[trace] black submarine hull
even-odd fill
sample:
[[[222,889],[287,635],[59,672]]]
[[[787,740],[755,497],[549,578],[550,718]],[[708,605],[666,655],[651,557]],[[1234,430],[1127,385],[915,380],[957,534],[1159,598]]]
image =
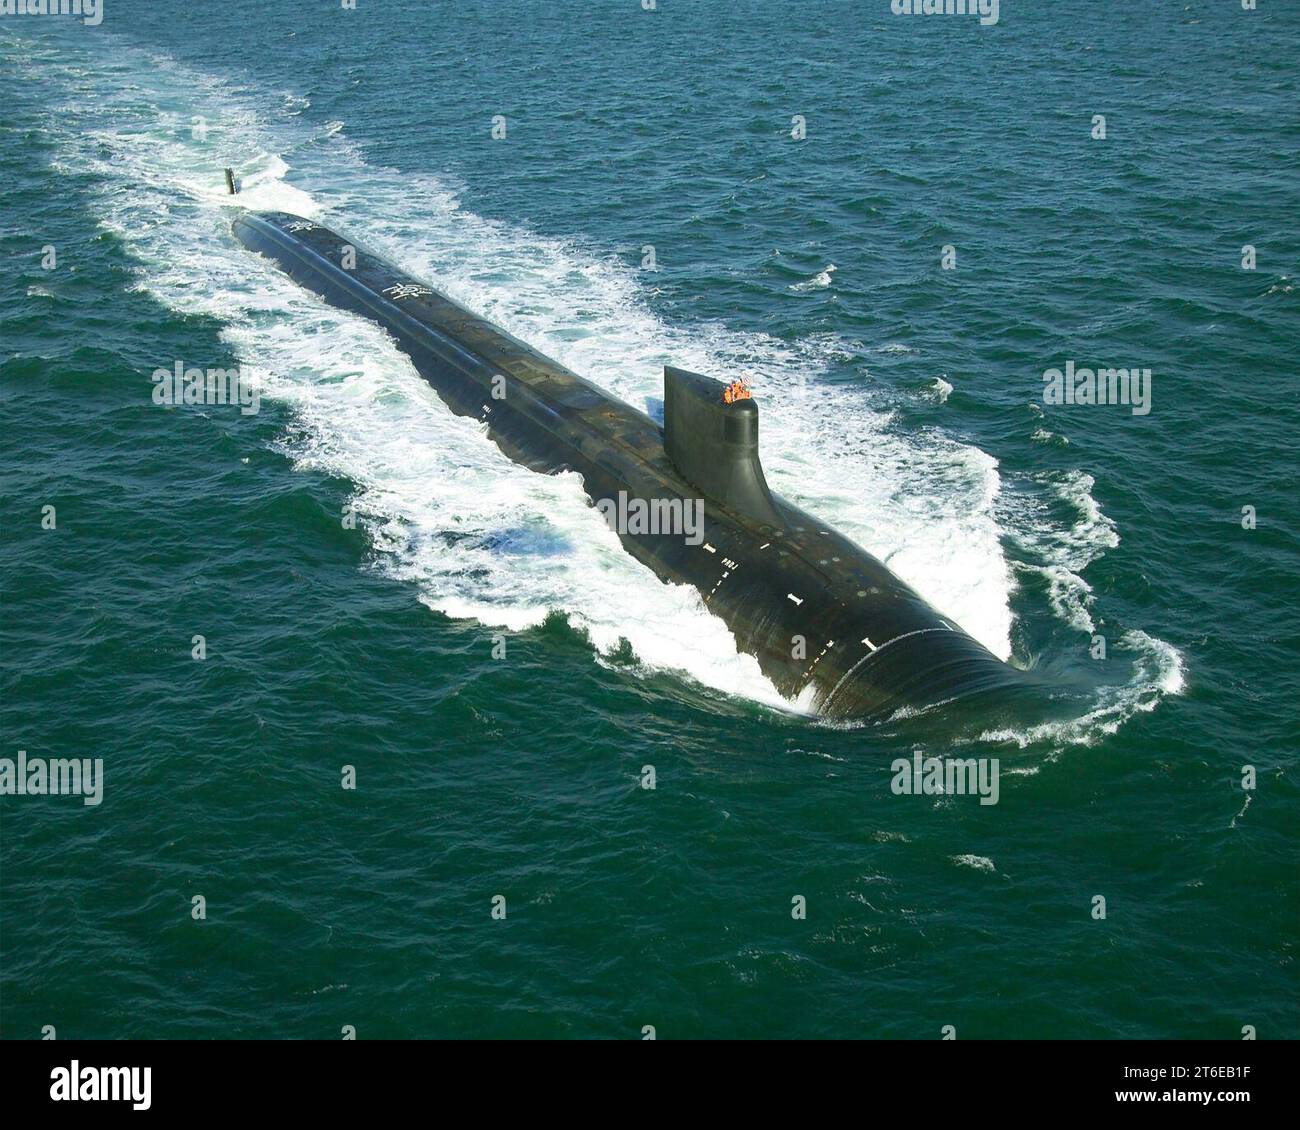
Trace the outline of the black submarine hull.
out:
[[[245,213],[234,220],[233,233],[248,247],[271,259],[294,280],[338,307],[367,316],[384,326],[452,411],[478,419],[506,455],[536,472],[577,471],[591,500],[608,514],[615,499],[640,500],[666,518],[701,506],[703,523],[688,536],[680,525],[621,523],[618,533],[624,548],[666,582],[692,585],[781,694],[804,709],[835,718],[876,719],[945,702],[1024,689],[1027,679],[939,613],[875,558],[821,522],[769,492],[758,458],[758,408],[750,398],[725,402],[721,383],[674,368],[666,368],[664,427],[388,262],[310,220],[283,213]]]

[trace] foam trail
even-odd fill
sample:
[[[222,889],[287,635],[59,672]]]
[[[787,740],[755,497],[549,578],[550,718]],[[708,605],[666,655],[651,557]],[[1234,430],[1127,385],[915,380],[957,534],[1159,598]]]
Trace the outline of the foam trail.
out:
[[[355,482],[357,510],[373,524],[379,567],[418,586],[425,602],[445,613],[516,629],[561,609],[606,652],[626,638],[646,667],[679,669],[705,685],[774,705],[782,700],[692,591],[662,584],[623,551],[571,476],[539,477],[509,462],[470,421],[451,416],[376,325],[325,306],[238,246],[228,232],[230,207],[286,210],[329,222],[418,274],[550,356],[634,404],[647,405],[662,395],[661,372],[666,361],[720,377],[746,374],[764,401],[764,462],[774,489],[843,530],[999,656],[1010,655],[1012,573],[1000,540],[1006,531],[1061,553],[1076,535],[1045,522],[1016,531],[1022,517],[1006,510],[996,459],[935,432],[899,434],[887,404],[872,388],[821,382],[828,365],[845,360],[834,338],[791,343],[710,324],[682,327],[665,324],[647,307],[639,275],[606,255],[469,213],[445,181],[368,166],[339,121],[311,127],[300,95],[275,91],[261,104],[232,93],[224,80],[114,41],[111,58],[80,68],[66,61],[71,49],[34,46],[16,62],[63,103],[50,119],[65,167],[97,173],[100,217],[141,263],[139,285],[172,309],[213,315],[242,362],[272,373],[263,391],[289,404],[308,427],[288,448],[293,459]],[[232,166],[244,189],[236,199],[224,195],[221,169]],[[202,141],[192,136],[191,121],[201,111],[214,123]],[[1082,478],[1074,483],[1080,505],[1095,505]],[[887,342],[879,352],[904,353],[909,347]]]
[[[1058,617],[1076,631],[1091,632],[1096,628],[1091,612],[1094,600],[1092,588],[1081,575],[1088,565],[1119,544],[1119,536],[1113,521],[1102,512],[1091,492],[1095,482],[1094,477],[1078,469],[1063,474],[1049,473],[1036,476],[1037,480],[1048,487],[1048,496],[1029,511],[1029,520],[1021,522],[1019,530],[1013,535],[1038,563],[1021,563],[1021,569],[1038,574],[1047,579],[1050,604]],[[1067,525],[1062,523],[1053,510],[1065,513]]]

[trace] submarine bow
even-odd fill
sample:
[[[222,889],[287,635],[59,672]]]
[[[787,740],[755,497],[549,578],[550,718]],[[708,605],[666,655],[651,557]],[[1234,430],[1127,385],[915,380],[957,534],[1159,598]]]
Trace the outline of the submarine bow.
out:
[[[232,226],[239,241],[274,261],[292,279],[340,308],[364,315],[383,325],[452,412],[476,418],[507,456],[537,472],[579,472],[590,500],[605,512],[609,500],[630,498],[661,514],[703,513],[693,537],[671,523],[619,523],[618,535],[625,549],[666,582],[692,585],[781,694],[805,708],[834,718],[871,718],[1025,686],[1025,675],[999,659],[857,545],[770,491],[759,460],[759,405],[745,393],[732,398],[721,381],[672,367],[665,368],[664,426],[568,370],[426,284],[311,220],[283,213],[244,213]]]

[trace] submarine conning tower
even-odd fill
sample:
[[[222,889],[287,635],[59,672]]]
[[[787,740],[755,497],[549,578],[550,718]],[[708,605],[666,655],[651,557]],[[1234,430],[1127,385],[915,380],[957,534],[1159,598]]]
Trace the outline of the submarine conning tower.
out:
[[[776,507],[762,469],[759,454],[759,408],[753,399],[726,400],[727,387],[717,380],[667,365],[664,371],[664,444],[666,453],[682,476],[708,496],[735,512],[758,522],[780,528],[786,524]]]

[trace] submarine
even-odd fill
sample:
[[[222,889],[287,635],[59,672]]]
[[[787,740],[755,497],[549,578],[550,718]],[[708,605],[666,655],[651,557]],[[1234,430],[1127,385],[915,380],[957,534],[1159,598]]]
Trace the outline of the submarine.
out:
[[[1029,686],[1027,673],[1002,661],[852,541],[770,491],[759,454],[759,405],[745,386],[669,366],[664,369],[663,425],[555,362],[418,279],[312,220],[282,212],[245,212],[232,222],[235,238],[328,302],[381,324],[452,412],[475,418],[508,457],[538,473],[577,472],[591,501],[608,517],[616,498],[620,515],[639,508],[665,521],[618,522],[622,547],[666,583],[691,585],[781,694],[802,709],[832,719],[877,721],[962,700],[993,700]],[[687,528],[673,517],[690,513],[700,519]]]

